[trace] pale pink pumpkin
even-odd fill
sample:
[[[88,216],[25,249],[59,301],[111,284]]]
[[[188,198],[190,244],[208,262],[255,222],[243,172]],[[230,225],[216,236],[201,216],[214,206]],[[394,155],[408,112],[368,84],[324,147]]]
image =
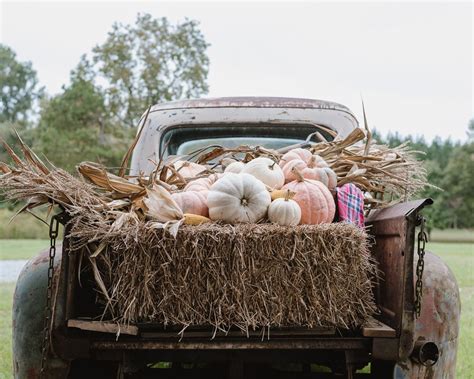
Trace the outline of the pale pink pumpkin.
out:
[[[204,192],[187,191],[183,192],[173,193],[171,196],[176,203],[181,209],[183,213],[188,213],[208,217],[209,213],[207,203],[207,193]]]
[[[209,191],[209,188],[224,174],[213,174],[209,176],[190,181],[186,186],[185,185],[184,191],[188,191],[205,192]]]
[[[285,164],[293,160],[298,159],[303,160],[301,161],[307,162],[311,159],[312,155],[312,154],[309,150],[301,148],[296,148],[289,151],[282,156],[280,161],[279,164],[282,169],[285,165]]]
[[[325,160],[320,156],[315,154],[313,155],[307,150],[298,148],[290,151],[283,156],[280,165],[283,161],[283,157],[287,156],[286,161],[282,168],[285,178],[286,183],[296,180],[297,176],[293,173],[295,168],[306,179],[318,180],[324,184],[332,191],[334,191],[337,184],[337,176],[334,171],[330,168]],[[304,157],[306,159],[296,158],[296,156]],[[302,152],[305,151],[309,153],[309,155]]]
[[[297,202],[301,209],[301,217],[300,224],[310,224],[329,223],[333,221],[335,213],[335,203],[332,194],[324,184],[319,181],[304,178],[296,169],[294,172],[298,177],[298,179],[287,184],[281,189],[285,190],[287,189],[296,192],[293,200]]]
[[[294,174],[293,169],[297,169],[300,172],[307,168],[307,163],[300,159],[293,159],[283,166],[282,170],[284,174],[285,178],[285,183],[287,183],[293,181],[297,179],[297,176]]]
[[[208,169],[204,166],[193,162],[187,161],[180,161],[180,160],[174,163],[174,167],[178,172],[179,174],[185,178],[191,178],[207,170]]]
[[[311,168],[307,167],[301,170],[301,174],[304,178],[308,179],[315,180],[322,182],[330,191],[334,191],[336,187],[337,183],[337,176],[331,168],[327,167],[317,167]],[[293,172],[291,177],[295,177],[294,176]]]
[[[314,168],[314,167],[318,168],[323,167],[329,167],[327,163],[321,156],[315,154],[311,156],[309,160],[307,160],[307,164],[309,168]]]

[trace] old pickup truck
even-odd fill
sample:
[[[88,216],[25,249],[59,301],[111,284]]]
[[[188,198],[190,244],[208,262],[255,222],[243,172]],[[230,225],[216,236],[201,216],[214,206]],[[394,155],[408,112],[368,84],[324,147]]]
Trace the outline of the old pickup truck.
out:
[[[425,251],[423,208],[431,203],[430,198],[407,202],[372,212],[365,223],[373,240],[372,252],[382,276],[373,286],[379,313],[358,330],[336,330],[330,328],[275,330],[270,339],[262,340],[259,335],[244,336],[230,333],[224,337],[209,338],[209,334],[194,330],[181,340],[176,332],[165,330],[159,325],[131,325],[124,327],[98,321],[85,321],[83,316],[94,306],[87,285],[78,283],[79,263],[75,255],[68,253],[68,241],[55,245],[60,217],[54,218],[50,229],[51,246],[29,262],[23,269],[16,286],[13,309],[13,365],[15,378],[135,378],[164,377],[296,377],[327,378],[331,377],[410,378],[454,378],[459,328],[460,306],[458,286],[450,269],[435,255]],[[276,149],[304,141],[306,137],[317,131],[331,138],[324,130],[329,129],[344,137],[359,125],[350,109],[333,102],[303,99],[263,98],[226,98],[179,101],[156,105],[150,111],[138,142],[133,151],[131,175],[152,171],[154,161],[161,154],[185,154],[202,146],[221,145],[228,147],[243,145],[258,145]],[[51,317],[50,333],[43,333],[46,317]]]

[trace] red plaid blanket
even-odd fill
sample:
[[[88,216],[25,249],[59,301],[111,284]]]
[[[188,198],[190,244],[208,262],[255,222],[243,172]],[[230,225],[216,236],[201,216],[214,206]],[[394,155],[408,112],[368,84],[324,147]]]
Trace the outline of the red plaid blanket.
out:
[[[363,228],[365,224],[364,215],[364,196],[362,192],[358,187],[351,183],[347,183],[342,186],[337,188],[337,209],[338,221],[345,221],[356,225]]]

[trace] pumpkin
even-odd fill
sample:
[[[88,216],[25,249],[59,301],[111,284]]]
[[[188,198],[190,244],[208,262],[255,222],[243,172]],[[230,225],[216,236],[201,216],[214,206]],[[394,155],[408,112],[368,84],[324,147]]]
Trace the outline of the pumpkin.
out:
[[[284,165],[282,169],[285,176],[285,182],[287,183],[296,180],[295,169],[300,172],[303,177],[307,179],[317,180],[323,183],[332,191],[334,191],[337,184],[337,176],[333,170],[328,165],[324,159],[318,155],[311,155],[309,159],[306,161],[296,158],[290,160]]]
[[[286,163],[290,162],[292,160],[298,159],[307,162],[311,159],[312,155],[312,154],[309,150],[301,148],[296,148],[289,151],[282,156],[280,161],[279,164],[282,169],[284,167]]]
[[[272,201],[277,199],[279,198],[283,198],[287,197],[290,199],[294,198],[295,192],[281,189],[278,190],[272,190],[270,193]]]
[[[207,193],[203,192],[191,191],[186,191],[182,192],[173,193],[171,196],[176,203],[181,209],[183,213],[187,213],[199,215],[208,217],[208,210],[206,198]]]
[[[304,169],[308,168],[307,163],[300,159],[293,159],[283,166],[282,170],[284,174],[286,184],[287,183],[293,181],[297,179],[297,177],[294,173],[293,169],[297,169],[301,173]]]
[[[316,180],[322,182],[332,193],[335,189],[337,184],[337,176],[331,168],[327,167],[321,167],[319,168],[304,168],[301,172],[302,176],[307,179]]]
[[[286,184],[282,189],[288,189],[296,193],[293,200],[297,202],[301,209],[301,217],[300,224],[309,224],[330,223],[334,219],[335,211],[335,203],[332,194],[324,184],[319,181],[309,179],[305,179],[295,168],[294,172],[298,179]]]
[[[200,215],[185,213],[184,216],[184,224],[189,225],[199,225],[205,223],[211,222],[212,221],[208,218],[201,215]]]
[[[178,160],[178,161],[174,163],[174,167],[178,172],[180,175],[186,178],[191,178],[207,170],[208,169],[204,166],[193,162],[188,161],[184,161]]]
[[[273,201],[270,205],[268,209],[268,217],[271,222],[286,226],[293,226],[298,225],[301,219],[301,209],[298,203],[290,198],[290,195],[295,193],[287,189],[285,198],[278,198]]]
[[[235,161],[231,163],[226,167],[224,172],[226,173],[230,172],[231,173],[241,173],[245,166],[245,163],[239,161]]]
[[[312,168],[317,167],[315,168],[324,167],[329,167],[329,165],[327,163],[321,156],[315,154],[310,157],[310,158],[307,162],[308,167]]]
[[[278,189],[282,187],[285,182],[285,178],[282,170],[276,162],[271,159],[264,157],[259,157],[247,163],[243,169],[242,168],[242,173],[250,174],[258,179],[266,185],[272,189]]]
[[[223,175],[221,174],[212,174],[211,176],[196,179],[191,181],[185,186],[184,191],[207,192],[211,186],[213,184]]]
[[[249,174],[242,173],[238,174],[232,173],[227,173],[215,182],[211,187],[208,194],[207,201],[209,209],[209,215],[212,220],[222,220],[229,223],[236,223],[240,222],[249,223],[254,223],[264,217],[271,202],[271,197],[264,184],[253,176]]]

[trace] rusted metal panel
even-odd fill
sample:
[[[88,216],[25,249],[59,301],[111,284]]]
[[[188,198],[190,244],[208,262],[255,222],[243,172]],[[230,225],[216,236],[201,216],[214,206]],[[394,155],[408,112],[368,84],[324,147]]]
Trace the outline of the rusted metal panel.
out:
[[[352,113],[346,106],[334,102],[321,100],[301,98],[271,97],[221,97],[217,98],[207,98],[184,100],[170,102],[154,105],[151,111],[196,108],[221,108],[225,107],[266,108],[302,108],[325,109],[333,109]]]
[[[219,331],[215,331],[211,328],[197,327],[190,327],[186,329],[185,336],[186,340],[199,338],[204,340],[208,339],[212,336],[213,341],[222,338],[228,339],[233,338],[267,339],[290,338],[313,338],[316,336],[332,336],[336,334],[336,329],[332,327],[322,327],[306,328],[298,327],[276,328],[269,331],[267,329],[259,331],[248,331],[246,336],[241,330]],[[150,324],[142,326],[139,324],[140,336],[144,338],[163,338],[174,339],[181,338],[178,329],[171,329],[164,330],[162,325],[157,325]]]
[[[396,365],[393,378],[400,379],[450,379],[456,377],[456,369],[455,365],[457,346],[457,339],[449,341],[446,341],[438,345],[440,352],[440,358],[436,364],[432,366],[424,366],[412,360],[407,360]]]
[[[398,357],[398,351],[399,343],[398,339],[394,338],[374,338],[372,342],[372,356],[373,360],[388,361],[396,362]]]
[[[416,211],[417,212],[421,211],[424,207],[433,203],[432,199],[426,198],[428,199],[422,199],[414,200],[397,204],[390,207],[374,210],[367,218],[367,223],[371,224],[376,221],[387,220],[409,215]]]
[[[158,350],[162,349],[171,350],[280,350],[284,349],[295,350],[316,350],[320,349],[329,350],[348,350],[369,349],[371,344],[371,340],[367,338],[333,338],[293,339],[257,341],[245,340],[218,340],[184,341],[155,340],[151,341],[138,340],[116,341],[94,341],[91,345],[91,350]]]
[[[38,378],[41,365],[41,353],[42,333],[44,324],[47,281],[47,273],[49,258],[49,250],[44,250],[25,265],[21,272],[16,285],[13,302],[12,321],[13,367],[14,377],[18,379],[26,378],[31,379]],[[68,363],[55,357],[50,357],[47,364],[47,378],[64,378],[68,370]],[[55,274],[57,273],[61,258],[61,246],[58,246],[55,264]]]
[[[438,347],[440,353],[438,361],[431,369],[425,368],[425,372],[430,371],[432,374],[431,378],[435,379],[455,376],[457,348],[459,335],[460,315],[461,309],[459,291],[456,280],[452,272],[446,264],[438,257],[430,252],[425,255],[425,266],[423,278],[423,299],[421,313],[420,317],[416,320],[415,339],[434,342]]]
[[[378,284],[376,291],[376,299],[381,311],[380,320],[395,329],[399,340],[398,359],[406,360],[413,349],[415,338],[414,331],[415,327],[414,320],[414,277],[413,273],[415,229],[417,221],[417,216],[423,207],[432,203],[432,199],[424,199],[399,204],[373,212],[367,219],[370,234],[374,237],[374,243],[372,247],[372,253],[376,259],[379,268],[383,276]]]

